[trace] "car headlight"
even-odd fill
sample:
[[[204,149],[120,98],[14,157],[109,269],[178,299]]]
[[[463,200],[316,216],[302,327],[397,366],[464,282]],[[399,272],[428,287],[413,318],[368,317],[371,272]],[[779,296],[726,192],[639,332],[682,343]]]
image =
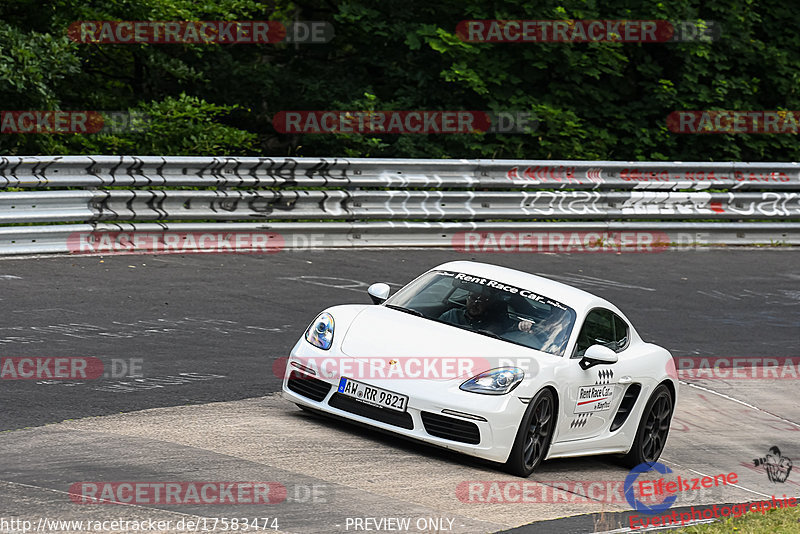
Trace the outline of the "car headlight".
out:
[[[460,389],[469,392],[494,395],[502,395],[510,392],[524,379],[524,371],[516,367],[502,367],[483,372],[461,384]]]
[[[324,350],[328,350],[332,344],[334,332],[334,318],[328,313],[323,311],[308,328],[305,334],[305,339],[313,345]]]

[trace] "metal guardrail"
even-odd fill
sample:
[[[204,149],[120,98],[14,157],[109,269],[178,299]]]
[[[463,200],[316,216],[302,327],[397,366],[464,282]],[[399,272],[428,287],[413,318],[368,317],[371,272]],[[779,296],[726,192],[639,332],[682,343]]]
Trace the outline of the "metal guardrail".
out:
[[[359,219],[486,220],[495,219],[530,220],[540,218],[576,219],[745,219],[800,218],[800,194],[792,192],[738,193],[679,192],[517,191],[512,192],[482,191],[382,191],[308,190],[252,191],[95,190],[83,191],[11,192],[0,195],[0,221],[27,223],[34,222],[190,220],[234,220]]]
[[[601,242],[625,232],[650,232],[659,244],[690,245],[800,244],[800,198],[800,163],[720,163],[572,161],[231,158],[109,156],[51,156],[47,157],[0,157],[0,254],[98,251],[88,243],[99,243],[101,237],[127,240],[108,251],[158,251],[162,237],[181,232],[182,252],[192,251],[193,232],[264,233],[257,245],[280,242],[283,248],[378,246],[416,246],[461,247],[464,243],[492,245],[495,234],[519,249],[545,235],[545,244],[562,242],[568,234],[598,236]],[[146,237],[127,239],[138,233]]]
[[[800,190],[800,163],[746,163],[666,162],[474,160],[295,158],[229,158],[134,156],[90,156],[0,157],[0,188],[12,187],[29,189],[64,187],[294,187],[481,188],[556,189],[689,190],[720,189],[743,190]]]

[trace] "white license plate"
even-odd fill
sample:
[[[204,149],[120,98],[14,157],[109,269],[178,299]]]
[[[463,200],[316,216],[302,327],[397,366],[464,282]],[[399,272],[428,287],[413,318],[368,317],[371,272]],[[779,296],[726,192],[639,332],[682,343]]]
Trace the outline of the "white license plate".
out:
[[[362,383],[348,378],[342,377],[339,384],[338,392],[344,395],[365,403],[401,412],[406,412],[408,401],[408,396],[399,394],[380,388]]]

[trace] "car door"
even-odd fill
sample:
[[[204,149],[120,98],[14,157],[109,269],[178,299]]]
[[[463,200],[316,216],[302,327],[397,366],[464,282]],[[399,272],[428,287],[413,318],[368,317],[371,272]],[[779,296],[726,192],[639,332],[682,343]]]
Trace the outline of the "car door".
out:
[[[633,364],[624,355],[629,346],[630,329],[625,321],[612,311],[604,308],[595,308],[588,313],[580,330],[576,344],[570,359],[564,370],[565,394],[562,398],[558,441],[570,441],[594,437],[608,429],[618,408],[627,383],[630,379]],[[619,360],[613,364],[599,364],[585,370],[578,364],[589,347],[596,344],[606,346],[618,354]]]

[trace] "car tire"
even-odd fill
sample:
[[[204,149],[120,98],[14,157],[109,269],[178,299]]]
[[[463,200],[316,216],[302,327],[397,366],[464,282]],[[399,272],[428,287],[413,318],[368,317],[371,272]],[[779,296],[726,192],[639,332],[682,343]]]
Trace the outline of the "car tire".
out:
[[[656,389],[648,401],[643,411],[631,450],[622,459],[623,466],[634,467],[643,463],[652,464],[656,462],[663,451],[668,436],[672,415],[674,411],[674,400],[670,391],[665,385],[661,384]]]
[[[525,478],[531,475],[540,463],[546,456],[550,445],[556,418],[556,405],[554,395],[550,389],[545,388],[538,392],[536,396],[531,400],[521,422],[509,457],[505,465],[506,471],[513,475]]]

